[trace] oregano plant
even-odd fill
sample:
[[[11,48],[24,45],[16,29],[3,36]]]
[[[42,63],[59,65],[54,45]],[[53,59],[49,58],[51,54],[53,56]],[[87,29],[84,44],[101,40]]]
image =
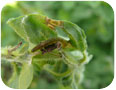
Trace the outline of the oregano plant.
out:
[[[33,76],[36,71],[40,72],[44,70],[54,76],[59,84],[60,85],[65,88],[69,88],[76,89],[82,81],[83,79],[83,74],[85,66],[91,59],[93,55],[89,55],[87,51],[87,43],[86,36],[83,29],[82,29],[77,25],[71,22],[62,20],[57,20],[51,19],[46,16],[38,14],[28,14],[30,15],[21,16],[16,18],[12,18],[7,22],[13,29],[25,42],[21,42],[15,46],[13,47],[8,47],[2,48],[1,57],[2,55],[2,61],[5,60],[8,62],[10,62],[13,68],[13,72],[10,78],[7,83],[8,86],[12,88],[17,88],[24,89],[29,88],[34,76]]]

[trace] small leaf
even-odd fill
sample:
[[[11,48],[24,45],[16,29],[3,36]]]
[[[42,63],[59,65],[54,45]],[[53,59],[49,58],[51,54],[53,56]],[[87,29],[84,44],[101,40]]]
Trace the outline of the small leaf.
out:
[[[15,89],[18,89],[18,83],[19,79],[17,74],[15,72],[9,82],[9,85],[8,86]]]
[[[7,23],[9,24],[18,35],[26,41],[27,41],[27,36],[24,30],[24,28],[22,24],[24,17],[25,16],[19,16],[21,17],[9,19]]]
[[[31,14],[29,15],[28,15],[20,17],[14,19],[10,19],[8,22],[9,25],[14,29],[16,33],[26,41],[31,42],[29,43],[37,44],[44,40],[46,40],[50,38],[56,37],[57,36],[55,31],[50,29],[47,25],[46,22],[47,24],[46,19],[46,17],[42,15],[38,14]]]
[[[19,78],[16,65],[15,63],[12,63],[13,67],[13,73],[11,77],[8,82],[8,86],[15,89],[18,89],[19,82]]]
[[[28,63],[24,64],[23,65],[21,73],[20,71],[19,82],[19,87],[20,89],[24,89],[28,88],[31,83],[31,82],[33,78],[33,66],[30,64],[26,64]]]
[[[58,28],[60,27],[55,28],[59,31],[62,30],[67,34],[70,39],[69,41],[73,47],[76,47],[74,48],[78,49],[82,51],[86,50],[87,46],[86,39],[86,37],[83,30],[78,26],[72,23],[67,21],[63,21],[64,28]]]
[[[79,60],[83,59],[83,57],[84,57],[82,52],[78,50],[74,50],[72,51],[64,51],[66,56],[70,61],[70,62],[75,64],[79,62]]]

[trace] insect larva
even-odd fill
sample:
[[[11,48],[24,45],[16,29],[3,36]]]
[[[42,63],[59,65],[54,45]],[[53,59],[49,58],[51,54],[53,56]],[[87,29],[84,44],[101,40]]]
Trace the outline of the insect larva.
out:
[[[42,42],[33,48],[32,51],[33,52],[38,51],[36,50],[41,50],[42,54],[47,53],[45,52],[49,52],[57,48],[60,48],[62,44],[62,47],[65,47],[67,44],[68,43],[64,40],[60,38],[53,38],[48,40],[47,40],[43,42]]]

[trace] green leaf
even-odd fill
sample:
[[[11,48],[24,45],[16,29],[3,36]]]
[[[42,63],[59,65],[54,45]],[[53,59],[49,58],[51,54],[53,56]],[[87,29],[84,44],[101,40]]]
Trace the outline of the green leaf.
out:
[[[46,24],[45,16],[43,16],[36,14],[35,15],[33,14],[28,16],[27,16],[24,21],[24,24],[23,24],[25,28],[25,30],[28,36],[30,41],[33,43],[37,44],[44,40],[48,40],[46,39],[51,38],[56,37],[56,35],[55,31],[51,30]]]
[[[71,45],[77,49],[81,50],[82,51],[86,50],[87,46],[86,39],[86,37],[83,30],[78,26],[72,23],[67,21],[63,21],[64,28],[63,29],[58,27],[56,29],[59,31],[63,30],[68,36],[70,38],[69,43],[70,41]]]
[[[26,64],[28,63],[24,64],[23,65],[21,73],[20,71],[19,82],[19,87],[20,89],[24,89],[28,88],[32,81],[33,77],[33,66],[30,64]]]
[[[18,74],[16,65],[14,63],[14,71],[12,75],[12,76],[8,82],[8,86],[12,88],[19,89],[24,89],[28,88],[31,83],[31,82],[33,78],[33,66],[30,64],[24,63],[22,69],[19,76],[19,74]]]
[[[37,44],[44,40],[47,40],[48,38],[52,38],[57,36],[55,31],[50,29],[47,25],[46,22],[46,17],[42,15],[38,14],[31,14],[29,15],[23,16],[18,18],[12,19],[9,20],[8,23],[13,29],[14,27],[15,32],[26,41],[31,42],[29,43]]]
[[[13,73],[11,77],[8,82],[8,86],[15,89],[18,89],[19,81],[19,76],[17,70],[16,64],[15,63],[11,64],[13,65]]]
[[[17,74],[15,73],[14,73],[10,81],[9,80],[9,85],[8,86],[15,89],[18,89],[19,82],[18,84],[19,79]]]
[[[24,17],[25,16],[19,16],[21,17],[9,19],[7,23],[9,24],[18,35],[26,41],[27,41],[27,36],[24,30],[24,28],[22,24]]]
[[[56,30],[58,37],[64,39],[64,40],[69,41],[70,39],[66,33],[61,29],[57,29],[56,27]]]
[[[84,57],[82,52],[78,50],[73,50],[71,51],[64,51],[66,56],[70,61],[71,62],[75,64],[79,62],[79,60],[83,59],[83,57]]]

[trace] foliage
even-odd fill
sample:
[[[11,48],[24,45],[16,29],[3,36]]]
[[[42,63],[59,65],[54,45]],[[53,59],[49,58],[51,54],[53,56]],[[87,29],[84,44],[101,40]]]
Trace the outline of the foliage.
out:
[[[21,76],[22,77],[25,78],[23,74],[24,70],[28,71],[27,69],[22,69],[23,65],[18,64],[24,62],[29,61],[30,64],[30,59],[26,60],[27,57],[31,57],[27,55],[32,53],[30,53],[30,52],[32,48],[33,47],[39,43],[44,38],[40,39],[32,39],[37,37],[37,33],[32,34],[31,29],[33,30],[37,30],[36,19],[35,18],[34,22],[29,22],[33,17],[28,18],[24,21],[27,23],[23,26],[25,27],[27,31],[26,31],[29,38],[28,41],[25,37],[25,32],[21,31],[24,28],[20,26],[21,17],[19,17],[20,19],[20,20],[14,19],[16,21],[14,26],[11,27],[16,28],[18,29],[14,29],[21,33],[17,35],[12,29],[12,28],[7,25],[6,22],[9,18],[14,18],[32,13],[41,13],[51,18],[57,19],[65,21],[66,20],[73,22],[77,24],[84,29],[85,32],[87,36],[88,46],[89,46],[88,51],[93,54],[94,57],[90,63],[86,65],[86,68],[84,74],[85,77],[82,83],[78,88],[103,88],[107,86],[112,82],[113,76],[113,68],[114,42],[113,44],[114,38],[114,27],[113,29],[114,21],[113,23],[114,18],[114,14],[112,9],[107,3],[103,2],[49,2],[20,2],[22,1],[18,2],[13,6],[14,5],[7,5],[3,8],[2,13],[2,33],[1,37],[2,41],[2,47],[8,46],[9,45],[13,45],[10,47],[4,48],[3,53],[7,55],[7,50],[12,48],[12,46],[16,45],[18,42],[23,41],[24,44],[26,41],[31,43],[27,49],[28,45],[29,44],[25,44],[12,53],[16,54],[15,55],[15,56],[20,55],[18,59],[17,63],[13,64],[15,63],[10,64],[3,59],[2,62],[2,78],[3,80],[7,85],[8,78],[9,82],[8,84],[11,83],[10,87],[17,88],[19,84],[13,85],[12,81],[13,82],[17,82]],[[19,88],[26,88],[29,86],[29,88],[63,88],[61,84],[59,83],[61,79],[57,77],[57,81],[53,74],[55,74],[53,68],[54,67],[48,66],[42,68],[46,68],[40,72],[42,65],[44,64],[36,64],[42,60],[37,61],[37,58],[41,58],[41,56],[42,55],[37,55],[32,61],[34,67],[30,67],[35,69],[33,71],[35,72],[31,71],[31,68],[27,74],[27,78],[29,73],[29,75],[30,79],[27,84],[25,81],[21,80],[19,81],[24,83],[28,86]],[[70,34],[71,33],[74,37],[75,38],[77,36],[72,34],[76,31],[68,33],[69,28],[73,27],[67,27],[72,24],[66,22],[66,24],[70,24],[65,26],[67,29],[62,32],[62,28],[56,27],[57,34],[46,27],[48,29],[44,29],[51,32],[53,36],[51,37],[57,37],[55,36],[68,40],[70,37],[70,42],[72,46],[73,47],[77,48],[82,51],[80,53],[80,51],[73,49],[68,50],[66,49],[64,50],[66,55],[71,61],[71,62],[75,63],[75,58],[79,58],[79,60],[82,58],[83,54],[82,55],[83,50],[88,49],[80,43],[73,43],[75,42],[73,38]],[[51,64],[58,63],[58,65],[62,62],[57,62],[53,59],[59,56],[53,56],[54,53],[59,53],[57,52],[59,51],[55,50],[54,51],[49,53],[49,55],[46,53],[44,56],[45,58],[52,57],[54,58],[48,62]],[[63,86],[64,85],[71,85],[69,81],[73,78],[73,74],[68,76],[62,79]],[[67,67],[66,63],[62,63],[64,67],[63,71],[60,72],[66,71]],[[74,75],[78,76],[76,80],[77,84],[79,76],[83,77],[81,73],[80,74],[80,75],[77,73]],[[75,72],[83,72],[83,68],[80,67],[78,71]],[[29,85],[31,80],[31,76],[33,80],[30,86]],[[72,87],[75,86],[74,80],[72,83]],[[22,51],[24,56],[21,56],[20,51],[21,53]],[[4,72],[8,68],[8,72]],[[33,76],[29,72],[31,72],[33,72]],[[78,45],[83,47],[76,47],[74,46],[79,46]],[[45,70],[46,70],[51,73],[47,73]],[[32,23],[34,25],[36,25],[31,27]],[[57,68],[54,68],[55,70],[57,72]],[[9,78],[11,77],[15,79],[9,79]],[[71,88],[69,87],[65,86],[65,88]],[[42,28],[46,28],[43,25]],[[41,63],[46,63],[45,59],[44,62]],[[81,41],[81,38],[78,39]],[[52,35],[48,35],[48,37],[50,36]],[[67,34],[68,36],[69,38],[67,38]],[[22,39],[19,37],[20,35]],[[86,55],[88,56],[86,51]],[[13,56],[10,58],[14,58]],[[78,56],[74,56],[77,55],[78,53]],[[27,67],[28,67],[29,63],[28,66],[26,63]],[[82,48],[85,47],[85,49]],[[13,67],[18,67],[16,68]],[[13,72],[12,74],[10,73]]]
[[[86,37],[83,30],[81,28],[74,24],[68,21],[58,21],[54,20],[42,15],[38,14],[31,14],[29,15],[21,16],[17,18],[13,18],[8,21],[8,23],[15,31],[21,38],[23,38],[28,45],[23,48],[19,50],[17,50],[21,45],[23,43],[19,43],[17,46],[8,48],[2,49],[2,58],[7,60],[8,61],[12,61],[15,65],[17,62],[22,65],[21,70],[18,75],[16,70],[15,69],[19,66],[15,66],[14,69],[12,76],[9,81],[8,86],[12,87],[13,88],[28,88],[31,83],[33,79],[33,73],[34,71],[33,66],[38,66],[37,70],[38,70],[40,73],[42,69],[44,69],[55,76],[58,80],[62,81],[60,83],[65,89],[65,87],[70,88],[77,88],[79,83],[80,83],[82,78],[83,70],[85,64],[88,63],[92,56],[88,56],[87,49]],[[57,47],[52,53],[52,50],[51,49],[55,47]],[[56,55],[50,55],[54,53]],[[59,46],[53,46],[55,45],[53,44],[57,45]],[[64,38],[68,38],[68,40],[66,39]],[[37,51],[40,50],[41,52]],[[40,43],[39,44],[39,45],[36,44]],[[23,51],[23,52],[20,51],[24,50]]]

